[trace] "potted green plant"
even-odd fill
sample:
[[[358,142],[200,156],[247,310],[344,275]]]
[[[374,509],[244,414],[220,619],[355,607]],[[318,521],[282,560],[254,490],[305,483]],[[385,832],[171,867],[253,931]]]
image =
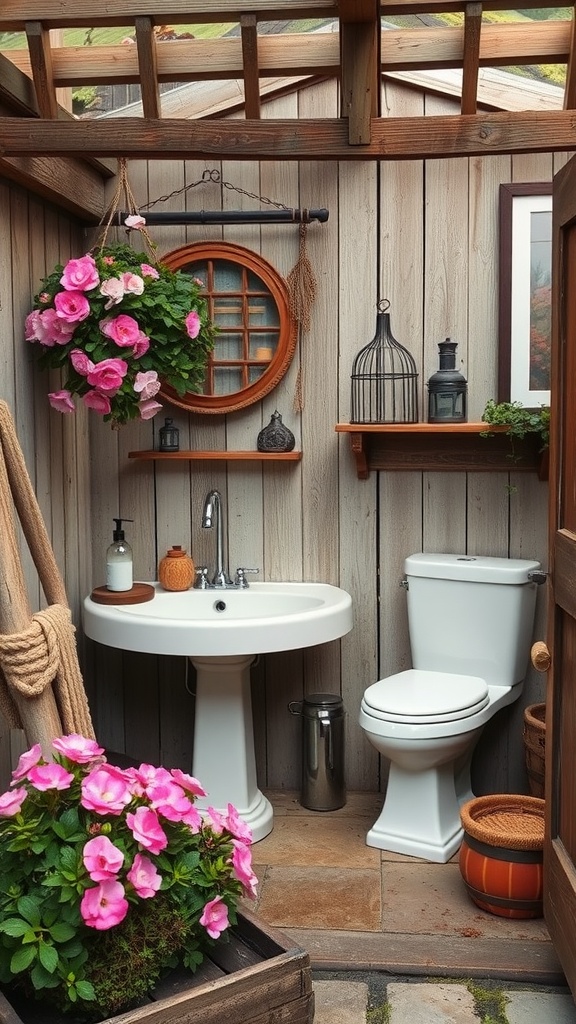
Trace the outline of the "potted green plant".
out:
[[[209,319],[207,302],[202,295],[203,282],[180,271],[172,270],[126,244],[97,247],[81,257],[60,265],[43,281],[25,324],[25,338],[40,347],[39,367],[64,370],[64,387],[47,395],[52,406],[63,414],[75,412],[75,398],[117,426],[135,418],[150,419],[162,408],[156,397],[163,383],[171,386],[180,397],[202,389],[207,361],[214,344],[215,329]],[[144,218],[128,217],[126,223],[131,229],[143,229]]]
[[[487,403],[482,416],[482,421],[492,426],[505,428],[511,444],[510,460],[516,460],[520,457],[516,443],[532,436],[536,438],[540,452],[546,452],[549,444],[550,428],[550,406],[543,405],[538,408],[527,408],[519,401],[497,403],[491,398]],[[493,432],[488,428],[480,436],[489,437]]]
[[[74,1021],[99,1020],[137,1003],[152,987],[165,968],[179,963],[194,970],[206,952],[236,921],[236,906],[242,895],[255,896],[256,878],[251,868],[250,829],[230,804],[225,814],[211,808],[201,815],[193,802],[205,793],[198,781],[186,773],[145,764],[123,770],[107,762],[96,742],[74,734],[53,740],[53,760],[47,762],[38,743],[20,757],[9,791],[0,796],[0,860],[3,866],[0,899],[0,983],[5,993],[53,1005],[60,1011],[74,1010]]]

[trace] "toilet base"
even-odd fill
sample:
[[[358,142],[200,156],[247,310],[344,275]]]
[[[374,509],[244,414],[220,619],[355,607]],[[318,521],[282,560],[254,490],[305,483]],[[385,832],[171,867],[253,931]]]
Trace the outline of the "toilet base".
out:
[[[367,834],[366,840],[367,846],[421,858],[438,863],[445,863],[457,852],[461,844],[463,834],[459,810],[460,803],[456,793],[453,761],[434,769],[410,773],[392,762],[384,805],[378,818]]]

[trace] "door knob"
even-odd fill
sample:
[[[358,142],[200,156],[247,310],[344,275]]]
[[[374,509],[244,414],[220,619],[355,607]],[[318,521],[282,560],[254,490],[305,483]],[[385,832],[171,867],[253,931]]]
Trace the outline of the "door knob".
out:
[[[531,661],[534,668],[540,672],[546,672],[550,669],[551,663],[551,656],[546,643],[542,641],[539,641],[534,643],[531,649]]]

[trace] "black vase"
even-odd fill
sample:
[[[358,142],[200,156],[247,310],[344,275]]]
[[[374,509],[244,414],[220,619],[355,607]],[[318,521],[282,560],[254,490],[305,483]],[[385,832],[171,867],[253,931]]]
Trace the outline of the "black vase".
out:
[[[292,451],[295,445],[295,438],[292,432],[282,423],[282,417],[277,410],[271,416],[270,423],[259,432],[257,439],[257,450],[263,452],[287,452]]]

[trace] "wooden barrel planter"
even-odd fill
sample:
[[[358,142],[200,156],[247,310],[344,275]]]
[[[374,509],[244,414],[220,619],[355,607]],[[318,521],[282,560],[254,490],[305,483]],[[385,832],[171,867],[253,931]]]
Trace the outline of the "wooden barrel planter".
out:
[[[309,954],[277,930],[266,925],[248,913],[238,913],[238,924],[231,929],[230,941],[217,942],[194,975],[182,968],[169,974],[159,983],[150,999],[142,1005],[100,1022],[106,1024],[235,1024],[313,1024],[314,1002]],[[78,1018],[29,999],[18,1001],[0,992],[0,1024],[75,1024]]]
[[[546,713],[546,703],[537,703],[526,707],[524,711],[524,734],[525,760],[530,792],[535,797],[544,798],[545,765]]]
[[[460,812],[464,835],[459,857],[460,872],[469,895],[480,908],[498,916],[517,919],[535,918],[543,915],[543,880],[544,800],[536,797],[504,794],[475,798],[462,806]]]

